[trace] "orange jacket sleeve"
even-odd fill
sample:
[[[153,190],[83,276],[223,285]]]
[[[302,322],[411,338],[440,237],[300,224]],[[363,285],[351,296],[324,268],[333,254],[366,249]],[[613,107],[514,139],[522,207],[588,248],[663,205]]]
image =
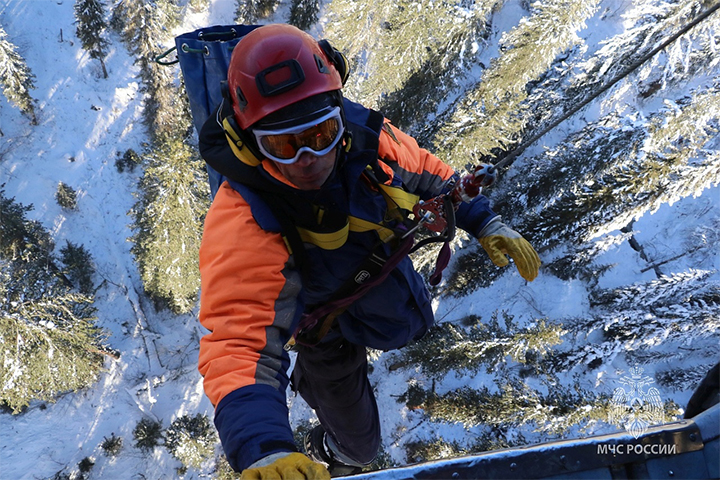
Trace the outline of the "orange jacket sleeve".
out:
[[[249,204],[225,182],[220,188],[207,215],[200,251],[201,293],[200,323],[211,332],[200,340],[199,369],[204,378],[205,392],[215,406],[228,394],[246,385],[265,384],[284,391],[286,373],[282,369],[283,346],[291,334],[290,330],[298,308],[298,295],[301,287],[298,273],[286,267],[290,255],[280,234],[263,231],[253,218]]]
[[[385,120],[380,136],[378,155],[381,160],[388,165],[402,180],[407,191],[417,194],[424,200],[440,194],[447,182],[455,173],[451,167],[425,149],[419,147],[415,139],[401,131]]]

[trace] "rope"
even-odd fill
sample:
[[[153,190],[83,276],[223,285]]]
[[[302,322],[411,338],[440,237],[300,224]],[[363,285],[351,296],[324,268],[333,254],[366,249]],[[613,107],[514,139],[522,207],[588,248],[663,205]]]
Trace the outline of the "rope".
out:
[[[179,62],[179,60],[176,56],[176,60],[166,61],[163,59],[166,57],[174,51],[176,50],[176,47],[172,47],[164,52],[162,54],[155,57],[155,62],[161,65],[165,65],[166,66],[175,64]]]
[[[539,132],[533,135],[513,150],[501,160],[494,165],[497,169],[509,163],[517,157],[532,144],[570,117],[586,106],[595,99],[631,73],[662,50],[674,42],[679,38],[708,17],[720,8],[720,2],[711,7],[661,44],[630,65],[593,94]]]
[[[227,31],[202,33],[202,31],[197,34],[198,39],[210,42],[215,41],[230,40],[237,37],[237,32],[235,28],[231,28]],[[156,63],[167,66],[176,64],[180,61],[177,56],[174,60],[166,61],[163,59],[173,52],[177,50],[177,47],[173,47],[154,58]],[[193,54],[202,53],[206,55],[211,54],[209,49],[206,45],[202,48],[190,48],[187,43],[182,43],[181,50],[185,53]],[[232,51],[232,46],[228,48]]]

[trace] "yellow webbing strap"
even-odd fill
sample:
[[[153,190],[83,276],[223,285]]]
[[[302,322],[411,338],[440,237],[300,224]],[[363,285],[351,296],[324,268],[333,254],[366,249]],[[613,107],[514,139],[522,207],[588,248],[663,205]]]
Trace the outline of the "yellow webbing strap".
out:
[[[383,184],[379,184],[382,194],[387,198],[389,197],[396,206],[407,211],[412,212],[414,207],[419,201],[419,196],[408,192],[398,187],[389,186]],[[392,205],[388,202],[389,209],[392,209]]]
[[[377,231],[382,242],[388,242],[394,235],[393,230],[382,225],[352,216],[348,216],[348,222],[338,231],[322,233],[313,231],[300,227],[296,227],[303,241],[312,244],[326,250],[333,250],[341,247],[347,240],[349,232],[358,232]],[[388,205],[388,212],[395,217],[402,220],[404,216],[397,208],[410,212],[419,200],[419,196],[407,192],[399,188],[380,184],[380,192],[384,197]]]
[[[290,240],[284,235],[282,235],[282,239],[285,244],[288,251],[291,256],[293,253],[292,246],[291,248]]]
[[[357,232],[377,231],[378,234],[381,240],[386,243],[393,237],[394,233],[392,230],[379,224],[356,217],[351,216],[349,217],[350,227],[350,231]]]
[[[340,229],[332,232],[318,232],[300,227],[296,227],[303,242],[315,245],[325,250],[335,250],[344,245],[350,232],[359,232],[376,231],[382,242],[389,242],[395,235],[393,230],[380,224],[349,215],[346,222]],[[409,193],[398,187],[379,184],[380,192],[386,200],[389,215],[402,222],[406,217],[401,210],[412,211],[419,200],[419,196]],[[317,212],[319,222],[324,212],[320,208]],[[284,240],[290,251],[289,242]]]
[[[348,223],[340,230],[330,233],[319,233],[298,227],[298,230],[303,241],[314,244],[321,248],[330,250],[339,248],[346,242],[349,231],[358,232],[377,231],[381,241],[386,242],[393,238],[395,234],[393,230],[382,225],[352,216],[348,216]],[[389,213],[397,217],[404,215],[400,210],[412,211],[419,200],[419,196],[406,192],[402,189],[380,184],[380,191],[387,203]],[[341,308],[328,315],[323,321],[321,328],[316,334],[317,341],[323,338],[332,325],[336,317],[346,309]],[[296,344],[295,338],[291,337],[284,347],[287,351],[293,349]]]
[[[297,229],[303,242],[310,243],[326,250],[333,250],[341,247],[347,240],[348,235],[350,231],[355,232],[377,231],[381,241],[386,242],[390,240],[394,234],[393,230],[376,223],[365,220],[358,217],[348,216],[348,223],[339,230],[332,232],[321,233],[298,227]]]
[[[346,242],[350,228],[350,223],[349,221],[340,229],[333,232],[325,233],[315,232],[298,226],[297,229],[303,242],[313,244],[325,250],[333,250],[341,247]]]

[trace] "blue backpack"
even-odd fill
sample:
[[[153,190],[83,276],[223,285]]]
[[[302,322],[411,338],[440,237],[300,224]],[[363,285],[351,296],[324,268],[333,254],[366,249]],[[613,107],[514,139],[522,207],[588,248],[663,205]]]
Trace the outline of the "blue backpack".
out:
[[[175,49],[184,80],[190,106],[194,127],[198,133],[209,116],[220,104],[222,100],[221,83],[227,79],[227,73],[233,49],[242,37],[261,25],[226,25],[206,27],[175,37]],[[211,193],[213,198],[223,180],[223,176],[210,166],[206,165],[209,177]]]

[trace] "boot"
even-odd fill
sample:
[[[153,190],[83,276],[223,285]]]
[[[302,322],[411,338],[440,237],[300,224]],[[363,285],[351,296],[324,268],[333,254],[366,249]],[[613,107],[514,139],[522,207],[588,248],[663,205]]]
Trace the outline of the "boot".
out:
[[[326,433],[322,425],[318,425],[307,433],[304,439],[304,445],[307,456],[314,461],[326,465],[326,466],[332,477],[339,477],[357,474],[362,471],[362,467],[358,466],[350,465],[338,461],[333,454],[332,450],[328,446],[326,440]]]

